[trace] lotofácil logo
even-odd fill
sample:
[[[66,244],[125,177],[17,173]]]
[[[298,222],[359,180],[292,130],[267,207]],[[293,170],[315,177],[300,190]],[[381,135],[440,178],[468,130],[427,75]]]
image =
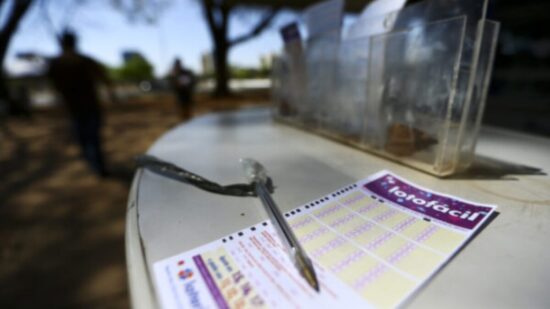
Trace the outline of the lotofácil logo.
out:
[[[479,217],[483,213],[479,212],[463,211],[456,209],[450,209],[447,204],[441,204],[435,200],[427,201],[420,197],[415,196],[414,194],[405,192],[401,190],[399,186],[393,186],[388,192],[402,199],[407,201],[411,201],[415,204],[427,208],[431,208],[436,211],[443,213],[447,213],[450,216],[468,220],[473,221]]]
[[[471,229],[478,225],[486,216],[491,210],[490,206],[471,203],[454,198],[418,188],[411,184],[407,183],[392,175],[387,174],[365,184],[364,187],[370,191],[402,207],[409,209],[426,217],[436,219],[462,228]]]

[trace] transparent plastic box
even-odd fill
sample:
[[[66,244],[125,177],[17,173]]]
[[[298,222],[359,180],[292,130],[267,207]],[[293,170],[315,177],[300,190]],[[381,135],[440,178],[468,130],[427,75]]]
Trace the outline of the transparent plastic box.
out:
[[[294,87],[287,99],[297,112],[291,118],[278,110],[278,118],[304,127],[314,132],[334,138],[360,148],[439,176],[447,176],[466,169],[472,162],[484,107],[498,34],[499,23],[485,19],[489,1],[467,0],[427,0],[384,15],[361,18],[343,35],[332,33],[321,34],[307,40],[302,55],[305,68],[298,70],[290,64],[285,76],[274,74],[274,79],[282,89]],[[301,87],[296,87],[296,73],[300,72]]]

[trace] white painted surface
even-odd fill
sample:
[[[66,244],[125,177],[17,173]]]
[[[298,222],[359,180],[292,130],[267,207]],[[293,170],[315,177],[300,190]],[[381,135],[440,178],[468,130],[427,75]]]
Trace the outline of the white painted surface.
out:
[[[511,175],[503,177],[490,177],[498,168],[489,168],[482,174],[443,180],[340,144],[272,121],[268,109],[248,109],[243,111],[207,115],[172,130],[159,139],[151,148],[149,153],[224,184],[245,182],[238,159],[242,157],[254,157],[266,166],[276,185],[275,199],[285,211],[383,169],[388,169],[420,185],[442,192],[487,204],[497,204],[500,215],[452,260],[409,304],[412,308],[459,308],[548,307],[550,303],[550,249],[547,238],[550,233],[550,177],[538,175]],[[146,272],[154,262],[213,240],[267,218],[261,207],[255,199],[214,195],[145,171],[136,175],[135,187],[130,194],[129,210],[127,216],[127,257],[133,308],[149,308],[154,301]],[[550,172],[550,140],[496,129],[483,129],[477,151],[481,156],[536,167]],[[503,165],[492,161],[493,166]],[[141,237],[144,253],[139,241]]]

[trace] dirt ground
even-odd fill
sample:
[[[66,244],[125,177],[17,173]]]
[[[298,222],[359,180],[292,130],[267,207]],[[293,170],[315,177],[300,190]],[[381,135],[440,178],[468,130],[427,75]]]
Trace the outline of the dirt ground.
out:
[[[144,152],[158,137],[181,121],[173,96],[165,94],[137,98],[107,108],[103,132],[104,148],[112,176],[105,179],[98,178],[80,157],[79,149],[73,141],[67,117],[58,108],[34,113],[30,119],[10,119],[0,122],[0,308],[129,308],[124,242],[126,200],[134,169],[133,156]],[[267,96],[264,92],[214,101],[206,96],[198,97],[194,114],[198,115],[212,111],[238,108],[247,105],[266,104]]]

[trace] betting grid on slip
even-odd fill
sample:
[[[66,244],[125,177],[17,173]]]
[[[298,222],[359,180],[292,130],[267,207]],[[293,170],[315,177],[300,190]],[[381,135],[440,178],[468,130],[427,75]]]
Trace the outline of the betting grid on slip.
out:
[[[154,268],[155,287],[160,305],[165,308],[331,308],[338,306],[353,308],[389,308],[401,305],[442,267],[491,215],[497,206],[476,203],[432,191],[413,184],[387,171],[383,171],[284,214],[305,250],[313,261],[320,284],[320,293],[315,292],[300,275],[284,250],[270,222],[265,221],[194,249],[155,263]]]

